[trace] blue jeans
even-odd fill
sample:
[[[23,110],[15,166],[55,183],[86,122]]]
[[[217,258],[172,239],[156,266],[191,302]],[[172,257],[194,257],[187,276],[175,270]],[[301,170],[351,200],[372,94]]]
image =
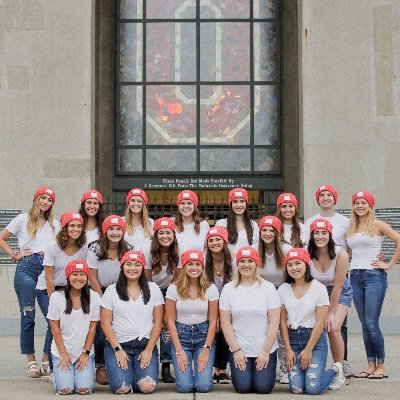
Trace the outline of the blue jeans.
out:
[[[21,354],[35,354],[34,341],[35,313],[36,285],[39,276],[43,270],[43,255],[38,253],[34,253],[29,256],[24,257],[19,260],[17,264],[14,279],[14,288],[18,299],[21,317],[20,330],[20,342]],[[44,350],[46,353],[46,342]]]
[[[246,370],[241,372],[237,367],[236,369],[234,359],[232,352],[230,355],[231,375],[233,387],[237,393],[252,393],[267,394],[271,392],[275,385],[277,358],[277,349],[269,355],[269,361],[267,367],[260,371],[256,371],[256,357],[247,357]]]
[[[353,299],[362,327],[364,345],[366,351],[368,362],[380,363],[384,363],[385,357],[384,338],[379,325],[379,320],[388,284],[386,271],[379,269],[368,270],[364,269],[356,269],[351,271],[350,278],[351,284],[353,288]]]
[[[152,357],[149,366],[143,370],[140,366],[140,362],[137,358],[146,347],[149,339],[144,338],[141,340],[136,339],[123,343],[119,343],[127,354],[129,359],[128,364],[128,369],[126,370],[121,369],[117,364],[115,353],[108,341],[106,341],[104,349],[105,366],[106,366],[110,389],[114,394],[119,389],[123,387],[129,387],[136,392],[141,392],[139,385],[140,380],[148,381],[151,380],[157,385],[159,368],[157,346],[153,350]]]
[[[208,322],[206,321],[199,324],[188,325],[176,322],[177,331],[181,345],[186,354],[188,361],[188,368],[185,373],[180,370],[177,361],[176,350],[171,341],[171,352],[176,378],[176,383],[177,391],[182,393],[197,392],[210,392],[213,382],[212,377],[215,354],[215,345],[213,342],[209,355],[208,363],[202,372],[198,372],[197,361],[198,357],[205,343],[208,331]]]
[[[90,356],[87,365],[87,367],[81,370],[77,370],[78,361],[71,365],[70,366],[68,371],[58,366],[59,362],[59,358],[52,355],[53,367],[54,379],[53,383],[56,393],[59,394],[61,390],[66,389],[72,389],[74,390],[86,388],[92,391],[94,384],[94,359],[93,355]]]
[[[312,395],[317,395],[323,393],[328,387],[332,381],[336,373],[332,368],[325,371],[328,351],[327,337],[324,330],[312,351],[312,356],[310,365],[305,371],[301,367],[298,355],[306,346],[310,338],[312,332],[312,328],[298,328],[297,330],[289,329],[289,338],[291,347],[296,356],[296,361],[293,368],[289,373],[289,387],[293,393],[305,393]]]
[[[48,290],[38,290],[37,288],[36,293],[37,301],[42,313],[46,319],[47,323],[47,329],[45,339],[44,348],[44,352],[50,355],[51,344],[53,338],[49,322],[47,318],[48,309],[49,303],[49,297],[47,291]],[[52,365],[52,357],[49,357],[49,362],[50,370],[53,370]]]

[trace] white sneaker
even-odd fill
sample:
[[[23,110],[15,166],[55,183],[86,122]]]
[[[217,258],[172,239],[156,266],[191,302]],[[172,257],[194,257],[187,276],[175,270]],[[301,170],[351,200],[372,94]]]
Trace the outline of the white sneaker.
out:
[[[288,372],[285,372],[281,371],[280,376],[280,384],[289,384],[289,379]]]
[[[341,363],[337,362],[336,361],[333,365],[333,369],[337,370],[337,374],[336,375],[333,379],[332,383],[329,385],[328,389],[333,390],[339,390],[342,385],[344,384],[346,379],[343,373],[343,366]]]
[[[345,377],[347,377],[351,375],[351,367],[348,361],[344,360],[343,363],[343,372]]]

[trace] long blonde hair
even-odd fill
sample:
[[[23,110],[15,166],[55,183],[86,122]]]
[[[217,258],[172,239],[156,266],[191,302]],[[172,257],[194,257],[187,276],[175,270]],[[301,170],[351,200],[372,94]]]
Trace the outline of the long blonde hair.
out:
[[[238,270],[238,266],[237,268],[233,275],[232,281],[235,287],[237,287],[240,283],[241,279],[241,275]],[[263,278],[261,275],[260,270],[260,268],[256,267],[255,275],[255,279],[260,285],[264,279]]]
[[[360,221],[358,215],[355,213],[354,208],[354,204],[353,204],[350,217],[350,222],[349,229],[347,234],[347,238],[356,233],[359,226]],[[365,230],[364,232],[371,236],[373,236],[373,223],[375,219],[375,215],[374,211],[371,207],[368,212],[368,214],[366,218]]]
[[[151,231],[151,224],[147,208],[143,200],[142,201],[142,212],[141,216],[142,220],[142,224],[144,231],[144,237],[150,237]],[[128,205],[125,214],[125,220],[127,228],[127,233],[132,236],[134,230],[133,221],[132,211],[130,210],[129,203]]]
[[[176,282],[177,290],[178,294],[181,299],[189,299],[189,279],[187,275],[185,270],[183,270],[178,281]],[[199,277],[198,276],[197,282],[199,297],[203,300],[205,300],[205,295],[206,291],[211,285],[205,274],[204,269]]]
[[[37,233],[39,229],[40,205],[40,196],[38,196],[34,199],[28,214],[28,219],[27,228],[29,236],[35,238]],[[53,204],[44,214],[44,217],[49,223],[54,233],[55,231],[54,223]]]

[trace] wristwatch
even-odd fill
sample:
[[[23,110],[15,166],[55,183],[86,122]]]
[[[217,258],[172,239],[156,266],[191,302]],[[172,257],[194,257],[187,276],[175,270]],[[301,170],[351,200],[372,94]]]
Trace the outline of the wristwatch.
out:
[[[203,348],[207,348],[207,349],[211,350],[211,347],[213,346],[204,344],[203,347]]]
[[[119,344],[115,347],[114,348],[115,353],[116,352],[120,350],[122,350],[122,348],[120,344]]]
[[[82,354],[84,354],[88,356],[90,356],[90,350],[84,349],[82,350]]]

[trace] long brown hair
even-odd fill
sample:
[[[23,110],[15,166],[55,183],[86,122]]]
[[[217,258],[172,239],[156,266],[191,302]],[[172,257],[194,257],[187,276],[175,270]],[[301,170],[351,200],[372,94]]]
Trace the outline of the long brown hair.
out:
[[[185,270],[183,270],[176,284],[179,297],[184,300],[189,298],[189,279]],[[205,294],[207,289],[211,286],[211,282],[207,278],[203,270],[201,274],[197,279],[197,285],[199,296],[202,300],[205,300]]]
[[[29,211],[28,216],[27,230],[30,237],[35,238],[37,233],[39,229],[40,205],[40,196],[37,196],[33,201],[32,205]],[[53,203],[50,208],[44,213],[44,217],[46,221],[48,221],[54,233],[55,231],[54,220]]]
[[[152,260],[151,264],[152,270],[155,275],[159,273],[162,269],[161,264],[161,252],[162,246],[158,243],[157,231],[152,239],[151,244],[151,249],[150,251]],[[167,273],[170,275],[174,275],[176,269],[178,264],[179,258],[178,245],[175,233],[174,234],[174,239],[172,244],[168,248],[168,260]]]
[[[238,239],[238,233],[236,221],[236,216],[232,208],[232,206],[230,203],[227,219],[228,242],[231,244],[236,244]],[[244,219],[244,222],[247,238],[249,245],[252,245],[253,241],[253,231],[250,214],[247,202],[245,211],[243,215]]]
[[[108,258],[109,240],[106,235],[101,234],[99,240],[98,238],[97,242],[99,246],[99,254],[98,259],[99,261],[103,260],[107,260]],[[123,237],[122,237],[120,241],[118,243],[118,259],[120,260],[125,253],[130,250],[131,250],[131,246],[125,241]]]
[[[56,237],[56,240],[61,249],[65,249],[66,248],[69,236],[68,235],[68,227],[69,223],[62,228],[61,228]],[[82,231],[80,235],[76,240],[76,243],[79,248],[82,248],[83,246],[86,242],[86,235],[85,231],[82,225]]]
[[[105,214],[103,209],[103,205],[99,202],[99,208],[97,214],[95,215],[96,227],[98,227],[100,231],[103,222],[105,218]],[[83,201],[80,206],[79,213],[82,217],[84,222],[84,230],[86,230],[88,219],[89,218],[86,212],[85,207],[85,202],[87,201]]]
[[[298,214],[297,208],[295,208],[295,213],[293,217],[293,223],[290,241],[291,242],[287,244],[289,244],[295,248],[303,247],[303,244],[301,239],[301,235],[300,220]],[[284,239],[284,230],[283,226],[284,224],[284,220],[281,214],[280,207],[278,207],[275,216],[281,220],[282,224],[282,230],[280,236],[281,242],[286,242]]]
[[[284,254],[282,248],[280,235],[277,230],[273,227],[274,233],[275,233],[274,248],[274,257],[277,268],[283,270],[285,266],[284,263]],[[264,267],[266,260],[266,244],[261,238],[261,231],[259,237],[258,251],[261,258],[261,264],[262,268]]]
[[[197,207],[195,207],[193,213],[193,218],[195,225],[194,229],[196,234],[199,235],[200,231],[200,226],[201,220],[200,213]],[[178,207],[175,216],[175,220],[176,228],[179,233],[184,231],[183,219]]]
[[[232,279],[232,257],[227,245],[224,240],[223,245],[223,249],[222,251],[224,255],[223,280],[223,286]],[[214,281],[214,264],[211,250],[207,246],[205,264],[205,274],[210,282],[213,283]]]

